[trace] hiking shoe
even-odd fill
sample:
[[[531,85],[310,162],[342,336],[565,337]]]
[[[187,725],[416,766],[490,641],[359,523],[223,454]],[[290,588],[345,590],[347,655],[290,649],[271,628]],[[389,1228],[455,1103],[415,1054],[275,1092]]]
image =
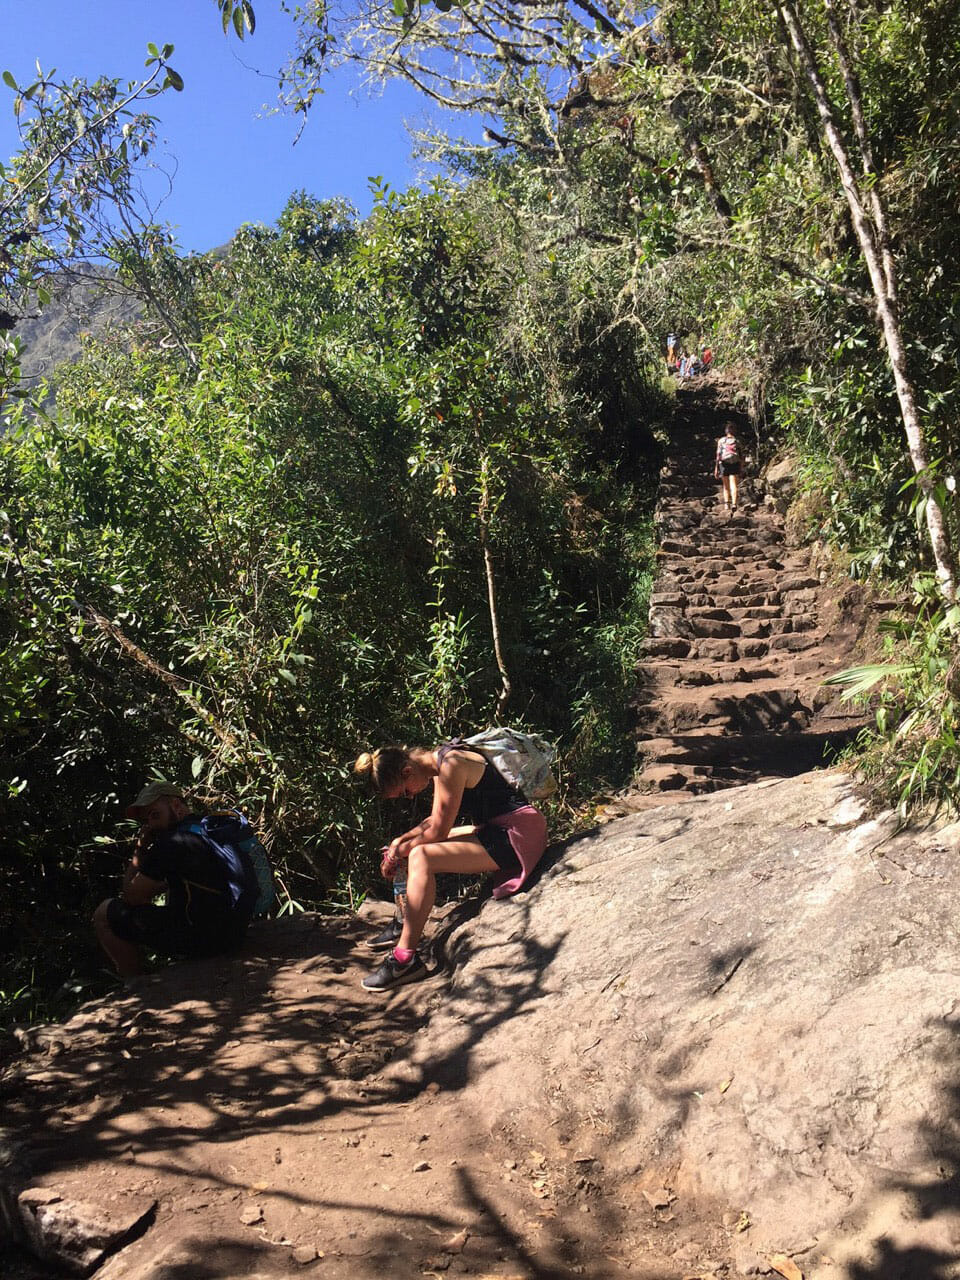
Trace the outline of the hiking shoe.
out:
[[[402,930],[402,921],[395,916],[380,933],[367,941],[367,947],[376,950],[392,948],[398,945]]]
[[[391,952],[376,971],[363,979],[361,984],[365,989],[373,991],[385,991],[425,977],[427,973],[426,967],[417,952],[406,965],[400,964]]]

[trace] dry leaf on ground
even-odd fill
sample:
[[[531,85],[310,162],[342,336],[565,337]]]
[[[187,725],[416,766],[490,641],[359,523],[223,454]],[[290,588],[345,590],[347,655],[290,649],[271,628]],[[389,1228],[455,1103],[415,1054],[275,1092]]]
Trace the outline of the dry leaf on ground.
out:
[[[774,1254],[767,1257],[768,1264],[786,1280],[803,1280],[803,1275],[799,1267],[786,1254]]]
[[[470,1234],[468,1230],[464,1228],[449,1239],[440,1247],[444,1253],[460,1253],[464,1249]]]

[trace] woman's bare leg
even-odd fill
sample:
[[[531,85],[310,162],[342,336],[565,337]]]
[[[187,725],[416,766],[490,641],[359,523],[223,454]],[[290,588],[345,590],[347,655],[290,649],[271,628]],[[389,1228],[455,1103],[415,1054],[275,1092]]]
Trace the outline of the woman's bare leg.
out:
[[[407,905],[402,932],[398,945],[402,949],[415,950],[436,898],[436,873],[481,874],[497,870],[497,865],[476,838],[461,837],[456,839],[413,847],[409,856],[407,876]]]
[[[729,482],[730,498],[732,507],[736,507],[738,502],[738,480],[739,478],[737,474],[734,474],[729,477]]]

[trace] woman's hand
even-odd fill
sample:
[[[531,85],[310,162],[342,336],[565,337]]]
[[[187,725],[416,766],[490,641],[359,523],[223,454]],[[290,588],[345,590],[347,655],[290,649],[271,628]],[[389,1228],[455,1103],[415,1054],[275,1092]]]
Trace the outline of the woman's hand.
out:
[[[398,870],[398,861],[391,852],[387,849],[383,855],[380,866],[381,875],[387,880],[393,880]]]
[[[395,840],[389,845],[384,847],[381,863],[381,873],[385,879],[393,880],[398,871],[400,862],[406,860],[409,850],[404,850],[400,840]]]

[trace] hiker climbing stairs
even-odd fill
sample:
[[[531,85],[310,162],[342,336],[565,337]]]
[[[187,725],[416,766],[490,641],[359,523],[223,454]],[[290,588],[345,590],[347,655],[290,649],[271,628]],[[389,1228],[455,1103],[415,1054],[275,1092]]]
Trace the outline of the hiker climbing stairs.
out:
[[[812,567],[809,549],[788,546],[782,513],[757,498],[756,482],[745,476],[739,510],[726,512],[712,472],[715,444],[727,420],[738,416],[724,409],[711,388],[680,392],[675,421],[664,454],[656,515],[658,571],[649,602],[649,634],[638,670],[636,721],[640,766],[637,783],[640,792],[683,791],[695,794],[734,786],[766,776],[795,774],[824,763],[825,754],[850,740],[864,722],[864,714],[840,703],[836,691],[822,686],[824,678],[851,660],[851,636],[835,633],[824,617],[826,601],[838,594]],[[736,426],[741,439],[748,437],[742,419]]]

